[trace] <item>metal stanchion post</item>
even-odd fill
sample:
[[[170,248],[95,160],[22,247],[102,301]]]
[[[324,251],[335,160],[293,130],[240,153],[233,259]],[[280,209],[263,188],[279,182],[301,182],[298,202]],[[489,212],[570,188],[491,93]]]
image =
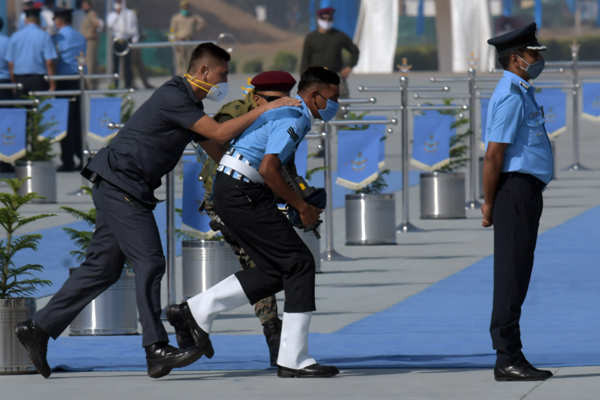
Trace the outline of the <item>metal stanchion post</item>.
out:
[[[573,163],[567,169],[575,171],[584,170],[588,169],[580,164],[579,141],[579,121],[580,113],[579,108],[580,86],[578,66],[578,57],[579,45],[575,43],[571,46],[572,56],[572,62],[571,66],[572,70],[572,83],[573,87],[572,92],[572,113],[573,117],[572,124],[573,133],[572,137],[573,157]]]
[[[467,209],[476,209],[481,207],[480,203],[477,199],[478,173],[478,165],[476,131],[476,103],[477,99],[476,92],[476,70],[471,67],[468,72],[468,83],[469,105],[469,129],[471,133],[469,137],[470,156],[469,161],[469,191],[466,206]]]
[[[325,261],[345,261],[351,259],[338,253],[334,248],[333,238],[334,234],[333,229],[333,198],[332,163],[332,157],[331,128],[327,122],[323,122],[321,126],[321,135],[325,140],[325,156],[324,160],[325,178],[325,189],[327,194],[325,214],[325,236],[326,240],[325,251],[321,253],[321,259]]]
[[[172,169],[167,175],[166,180],[166,193],[167,197],[166,204],[166,216],[167,238],[167,259],[166,257],[167,285],[168,290],[167,294],[168,304],[176,304],[176,284],[175,267],[176,263],[175,244],[176,246],[175,237],[175,174]]]
[[[87,100],[87,96],[85,90],[85,74],[83,60],[80,60],[78,67],[79,77],[79,85],[81,93],[79,97],[80,105],[81,142],[82,150],[81,166],[84,167],[87,163],[89,152],[89,148],[87,140]],[[80,196],[85,194],[84,190],[80,188],[80,189],[71,194]],[[89,186],[89,182],[86,178],[82,177],[82,186]]]
[[[396,228],[397,232],[403,233],[419,231],[421,230],[409,222],[409,135],[408,120],[409,116],[408,81],[408,77],[403,76],[400,78],[401,98],[401,139],[402,186],[402,202],[401,223]]]

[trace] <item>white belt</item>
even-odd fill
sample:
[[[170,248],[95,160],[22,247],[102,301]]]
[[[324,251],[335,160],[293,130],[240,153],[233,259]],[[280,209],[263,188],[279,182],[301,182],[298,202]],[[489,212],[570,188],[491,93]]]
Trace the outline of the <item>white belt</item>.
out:
[[[264,180],[258,171],[248,163],[238,159],[230,155],[226,154],[221,158],[219,165],[220,166],[226,167],[238,172],[253,182],[263,184]]]

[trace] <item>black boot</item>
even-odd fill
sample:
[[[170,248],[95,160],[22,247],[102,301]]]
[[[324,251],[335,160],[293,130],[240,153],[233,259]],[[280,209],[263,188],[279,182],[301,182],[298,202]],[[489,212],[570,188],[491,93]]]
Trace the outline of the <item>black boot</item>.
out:
[[[21,344],[25,347],[32,362],[38,371],[44,378],[48,378],[51,374],[51,370],[47,362],[47,345],[50,337],[32,320],[28,320],[18,324],[15,329],[16,335]]]
[[[279,366],[277,375],[280,377],[295,378],[303,378],[332,377],[338,374],[339,372],[338,368],[334,366],[330,366],[322,365],[316,363],[300,369],[295,369]]]
[[[214,354],[214,350],[208,334],[199,327],[193,317],[186,302],[176,305],[168,305],[166,314],[169,322],[175,329],[178,344],[183,348],[196,348],[202,355],[206,355],[208,358],[212,358]]]
[[[145,346],[147,365],[147,372],[150,377],[155,378],[160,378],[170,373],[173,368],[180,368],[191,364],[201,357],[202,353],[195,348],[179,349],[169,345],[165,342],[158,342],[146,347]]]
[[[494,376],[496,381],[536,381],[545,380],[553,376],[552,372],[545,370],[540,370],[532,366],[521,352],[512,357],[508,358],[499,354],[494,371]]]
[[[263,325],[263,331],[269,349],[270,357],[270,366],[276,366],[279,349],[281,334],[282,325],[282,321],[277,317],[267,320]]]

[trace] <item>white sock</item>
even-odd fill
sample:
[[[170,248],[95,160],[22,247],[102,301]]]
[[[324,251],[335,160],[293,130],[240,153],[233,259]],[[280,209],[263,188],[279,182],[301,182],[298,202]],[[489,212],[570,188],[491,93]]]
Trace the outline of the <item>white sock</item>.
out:
[[[314,359],[308,355],[308,336],[310,321],[312,316],[312,312],[298,313],[284,313],[283,318],[280,347],[277,362],[279,366],[295,369],[301,369],[316,363]]]
[[[188,299],[187,303],[192,315],[199,326],[202,329],[207,333],[211,332],[212,323],[217,314],[235,308],[249,302],[239,281],[235,275],[231,275],[203,292],[196,295]]]

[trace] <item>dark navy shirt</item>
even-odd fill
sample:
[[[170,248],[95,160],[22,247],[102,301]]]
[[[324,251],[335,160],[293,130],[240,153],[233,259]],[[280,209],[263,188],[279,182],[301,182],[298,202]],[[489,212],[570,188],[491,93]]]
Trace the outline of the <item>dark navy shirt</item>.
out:
[[[108,146],[99,151],[90,161],[87,168],[140,201],[151,206],[158,202],[152,193],[160,186],[162,176],[174,168],[186,147],[192,139],[198,139],[198,135],[189,129],[205,115],[202,102],[194,94],[189,84],[182,77],[175,77],[159,88],[133,115]]]

